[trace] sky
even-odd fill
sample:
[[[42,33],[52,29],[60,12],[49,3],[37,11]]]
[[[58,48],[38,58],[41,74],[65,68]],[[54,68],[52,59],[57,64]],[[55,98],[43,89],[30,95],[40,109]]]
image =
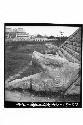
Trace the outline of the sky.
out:
[[[56,38],[57,34],[59,37],[60,35],[61,37],[60,32],[63,32],[64,37],[65,36],[69,36],[75,32],[79,27],[75,27],[61,26],[7,26],[7,28],[13,28],[11,29],[18,28],[23,28],[25,32],[29,33],[31,35],[37,35],[37,34],[50,36],[51,35],[55,36]]]

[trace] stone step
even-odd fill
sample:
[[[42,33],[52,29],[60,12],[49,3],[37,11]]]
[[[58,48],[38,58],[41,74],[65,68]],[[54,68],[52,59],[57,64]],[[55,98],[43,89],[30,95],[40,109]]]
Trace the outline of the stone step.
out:
[[[79,43],[75,42],[73,42],[73,46],[80,47],[81,47],[80,41]]]
[[[77,52],[65,46],[62,47],[70,54],[76,58],[80,61],[81,59],[81,55]]]
[[[74,81],[74,85],[79,86],[80,86],[80,82],[81,78],[79,77],[76,81],[75,83]]]
[[[72,45],[65,44],[65,46],[75,51],[76,52],[81,53],[81,47],[76,47]]]
[[[61,51],[64,55],[68,61],[75,63],[79,63],[80,65],[80,61],[74,57],[61,47],[60,49]]]
[[[60,57],[65,58],[64,54],[58,49],[57,53]]]
[[[77,43],[76,41],[72,42],[70,40],[67,44],[65,42],[64,46],[65,44],[67,45],[71,45],[77,48],[77,47],[81,47],[81,43]]]

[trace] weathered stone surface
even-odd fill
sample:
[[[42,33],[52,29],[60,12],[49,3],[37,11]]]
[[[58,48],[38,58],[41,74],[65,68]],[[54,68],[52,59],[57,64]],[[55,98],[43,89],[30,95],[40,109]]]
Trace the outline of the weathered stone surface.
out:
[[[25,77],[21,79],[17,79],[12,81],[7,84],[7,85],[11,87],[12,86],[14,88],[20,88],[24,89],[29,88],[31,87],[33,90],[40,91],[54,91],[52,92],[64,91],[69,85],[69,83],[75,76],[79,71],[79,64],[70,62],[67,60],[58,56],[59,55],[52,55],[42,54],[38,52],[35,51],[33,54],[33,56],[34,60],[46,71],[32,75],[28,76],[30,77]]]
[[[59,48],[58,47],[56,54],[58,55],[48,54],[42,54],[38,52],[34,51],[32,55],[33,63],[35,62],[36,63],[42,67],[42,72],[22,78],[23,79],[17,79],[10,82],[6,81],[6,85],[5,86],[6,88],[10,87],[17,88],[28,89],[28,88],[32,89],[36,91],[51,91],[56,92],[61,91],[66,93],[64,94],[80,94],[80,79],[79,72],[81,68],[80,65],[80,60],[77,59],[77,57],[80,53],[80,50],[78,51],[75,50],[77,50],[76,47],[81,44],[80,39],[80,29],[74,33],[74,34],[70,36],[66,42]],[[71,46],[69,45],[73,46],[69,49],[71,49],[77,52],[78,53],[76,57],[75,54],[71,53],[68,52],[67,47]],[[74,44],[72,43],[76,41],[76,44]],[[62,46],[66,46],[66,50],[64,47]],[[80,49],[80,47],[78,48]]]
[[[67,41],[64,42],[60,47],[60,49],[63,49],[63,52],[65,50],[64,56],[67,57],[65,58],[72,62],[75,63],[73,62],[79,63],[80,66],[81,62],[81,29],[80,28],[70,36],[67,40]],[[81,73],[79,76],[78,74],[77,72],[78,77],[79,78],[68,87],[66,92],[64,93],[67,94],[80,94],[80,82],[81,78],[80,80],[81,76]],[[81,66],[80,69],[78,70],[81,70]]]
[[[80,94],[80,86],[77,86],[73,85],[70,89],[68,89],[66,93],[65,94],[65,95],[70,94],[68,95],[72,94],[70,95],[79,94]]]

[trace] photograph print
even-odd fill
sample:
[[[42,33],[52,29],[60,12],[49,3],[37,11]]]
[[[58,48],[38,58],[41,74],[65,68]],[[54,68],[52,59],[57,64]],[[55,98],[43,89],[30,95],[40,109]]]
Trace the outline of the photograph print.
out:
[[[29,108],[27,107],[34,108],[52,108],[50,107],[56,108],[60,107],[61,108],[69,108],[67,107],[76,108],[81,108],[82,106],[82,25],[80,24],[57,24],[39,23],[35,24],[33,23],[31,24],[27,23],[21,24],[23,23],[5,23],[4,26],[4,107],[7,108],[24,108]]]

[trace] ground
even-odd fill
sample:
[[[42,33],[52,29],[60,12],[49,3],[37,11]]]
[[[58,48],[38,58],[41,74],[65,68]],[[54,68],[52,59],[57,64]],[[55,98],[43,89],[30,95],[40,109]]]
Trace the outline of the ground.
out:
[[[7,78],[13,78],[11,77],[18,78],[22,78],[26,76],[27,76],[40,72],[41,68],[37,66],[39,65],[30,65],[31,61],[32,60],[31,55],[34,50],[42,53],[45,53],[46,47],[45,49],[45,44],[27,44],[21,45],[21,44],[17,46],[12,44],[11,42],[11,44],[5,47],[5,80],[9,79]],[[64,100],[68,102],[69,100],[71,103],[71,100],[75,101],[77,100],[79,101],[78,95],[77,97],[73,96],[75,97],[63,97],[59,94],[54,94],[54,93],[52,94],[48,93],[50,94],[43,93],[45,94],[33,92],[27,91],[26,92],[20,91],[20,92],[15,90],[13,91],[6,90],[5,93],[5,100],[12,101],[23,101],[32,102],[32,101],[36,102],[40,101],[45,102],[45,101],[50,102],[60,102],[64,101]]]

